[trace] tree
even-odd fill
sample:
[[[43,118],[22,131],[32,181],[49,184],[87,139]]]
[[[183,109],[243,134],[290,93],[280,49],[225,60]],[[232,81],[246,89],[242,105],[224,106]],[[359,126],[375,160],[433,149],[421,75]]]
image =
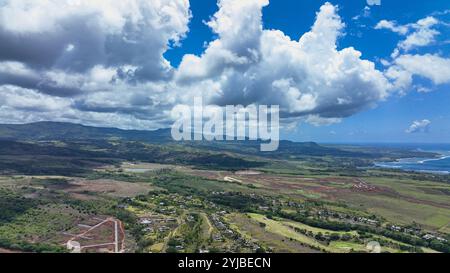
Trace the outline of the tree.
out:
[[[177,249],[174,247],[171,246],[166,249],[166,253],[178,253]]]

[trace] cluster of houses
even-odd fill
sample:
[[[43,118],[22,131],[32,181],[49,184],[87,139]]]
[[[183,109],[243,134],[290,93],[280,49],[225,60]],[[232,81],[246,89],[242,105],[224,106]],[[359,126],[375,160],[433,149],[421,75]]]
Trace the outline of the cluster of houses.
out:
[[[305,208],[304,204],[296,203],[298,202],[289,201],[287,203],[286,201],[286,206],[293,208],[298,208],[303,209]],[[273,202],[276,202],[276,200],[273,200]],[[283,203],[280,205],[284,205],[284,201]]]
[[[183,246],[185,242],[186,241],[182,238],[178,237],[177,239],[176,237],[176,242],[177,244],[173,247],[178,251],[182,251],[186,248]]]
[[[421,233],[421,229],[419,228],[411,228],[403,227],[395,225],[390,225],[388,228],[393,231],[406,233],[411,234],[419,235]]]
[[[395,225],[391,225],[390,224],[389,229],[393,231],[400,232],[417,235],[417,236],[421,236],[421,238],[428,241],[437,240],[441,242],[446,243],[448,242],[448,240],[438,235],[433,234],[429,233],[423,234],[421,229],[417,227],[411,228],[413,227],[403,227]]]
[[[215,233],[212,235],[212,239],[217,242],[224,242],[224,237],[232,241],[232,245],[229,247],[229,251],[236,252],[240,249],[245,248],[253,251],[254,252],[260,248],[257,242],[247,239],[243,237],[238,233],[229,228],[225,221],[220,216],[228,213],[225,211],[221,211],[213,214],[209,217],[212,223],[221,233]]]
[[[228,237],[233,237],[234,233],[231,229],[229,229],[227,225],[224,222],[219,215],[215,213],[210,216],[210,219],[213,225],[223,234],[227,236]]]
[[[321,218],[332,218],[339,219],[339,220],[353,224],[363,224],[373,226],[380,226],[381,223],[378,220],[365,217],[357,217],[343,213],[334,212],[326,210],[319,210],[317,213],[320,219]]]
[[[442,237],[436,236],[438,235],[430,234],[425,234],[422,238],[428,241],[437,240],[441,242],[446,243],[448,242],[448,240]]]
[[[145,227],[143,231],[151,233],[158,231],[162,233],[169,231],[175,227],[178,221],[174,218],[166,218],[158,216],[153,216],[140,218],[140,224],[144,225]]]
[[[217,191],[214,191],[210,193],[213,195],[226,195],[230,193],[226,191],[219,191],[221,192]]]
[[[415,235],[419,235],[423,232],[422,231],[420,228],[416,227],[403,227],[396,225],[391,225],[387,227],[393,231],[406,233]]]
[[[357,217],[356,220],[357,222],[362,223],[363,223],[374,226],[378,226],[380,224],[379,221],[371,219],[370,219],[363,217]]]
[[[321,210],[317,211],[317,216],[318,214],[319,218],[335,218],[341,220],[350,220],[356,222],[358,222],[358,217],[354,217],[350,215],[342,213],[339,213],[327,210]]]

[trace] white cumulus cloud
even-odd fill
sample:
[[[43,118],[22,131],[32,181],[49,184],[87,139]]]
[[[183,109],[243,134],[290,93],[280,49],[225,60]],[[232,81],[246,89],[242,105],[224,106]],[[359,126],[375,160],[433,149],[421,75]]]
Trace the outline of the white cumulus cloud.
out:
[[[380,23],[379,21],[375,27],[375,29],[387,29],[392,31],[393,32],[398,33],[404,35],[409,31],[409,28],[407,26],[399,25],[396,22],[392,21],[385,20],[381,20]]]
[[[399,47],[407,51],[408,51],[416,47],[426,46],[430,44],[435,41],[435,37],[441,33],[433,28],[431,28],[440,22],[433,17],[427,17],[420,20],[415,24],[411,26],[414,30],[414,32],[407,36],[405,40],[399,43]]]
[[[134,0],[109,1],[95,0],[50,0],[44,1],[24,0],[4,1],[0,8],[0,60],[20,62],[33,69],[60,70],[75,72],[84,72],[99,64],[107,68],[113,67],[120,71],[122,76],[142,81],[160,79],[168,76],[171,71],[169,63],[162,55],[167,49],[170,43],[176,44],[183,38],[188,30],[188,23],[190,19],[189,0],[160,0],[156,1]]]
[[[395,59],[395,63],[403,68],[403,70],[412,74],[419,75],[430,79],[436,84],[450,83],[450,59],[441,57],[435,54],[415,55],[402,55]]]
[[[425,119],[423,120],[414,121],[410,126],[405,132],[408,133],[415,133],[424,132],[428,132],[431,122],[430,120]]]
[[[220,9],[208,24],[219,37],[212,41],[201,56],[186,55],[176,73],[176,78],[179,84],[190,90],[198,90],[200,86],[209,103],[221,105],[232,104],[280,104],[283,117],[304,117],[313,116],[310,121],[329,119],[335,121],[371,107],[388,96],[389,83],[380,71],[376,69],[374,63],[361,58],[362,53],[351,47],[338,50],[337,45],[338,38],[343,35],[345,25],[338,14],[338,8],[327,2],[322,6],[310,31],[306,33],[297,41],[293,40],[281,31],[262,29],[262,8],[269,2],[258,0],[247,1],[231,0],[221,0],[219,4]]]
[[[395,21],[381,20],[375,27],[375,29],[388,29],[405,37],[398,44],[391,55],[393,60],[390,62],[382,60],[387,67],[385,74],[388,78],[392,80],[394,89],[398,90],[403,93],[410,89],[413,85],[414,81],[414,76],[417,76],[429,79],[435,85],[450,83],[450,59],[438,54],[411,54],[410,51],[421,47],[428,46],[436,42],[436,37],[441,33],[434,28],[443,23],[431,15],[412,23],[404,25],[398,25]],[[427,90],[428,92],[433,89],[422,87],[417,91]]]
[[[429,16],[419,20],[415,23],[412,23],[404,25],[398,25],[396,21],[383,20],[379,21],[374,28],[377,29],[387,29],[391,31],[399,34],[406,37],[398,43],[398,47],[395,52],[394,57],[396,57],[400,50],[409,51],[415,48],[431,45],[435,40],[436,36],[440,34],[434,27],[441,23],[439,20],[432,16]]]

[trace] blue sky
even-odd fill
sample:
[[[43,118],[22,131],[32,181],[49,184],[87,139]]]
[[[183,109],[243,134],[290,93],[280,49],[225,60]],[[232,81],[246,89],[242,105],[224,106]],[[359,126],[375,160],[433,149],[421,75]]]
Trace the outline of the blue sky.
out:
[[[416,84],[430,87],[433,91],[428,93],[408,92],[404,95],[396,95],[379,104],[373,110],[367,110],[345,119],[340,123],[327,126],[316,126],[304,123],[299,125],[295,130],[289,131],[284,130],[282,135],[286,138],[299,141],[338,142],[416,142],[420,143],[435,142],[450,143],[450,84],[436,85],[431,84],[428,80],[416,77]],[[450,9],[450,3],[444,0],[428,1],[419,0],[403,1],[383,0],[380,5],[369,6],[364,0],[346,0],[342,1],[328,1],[339,6],[339,13],[346,25],[346,35],[339,40],[339,48],[352,46],[359,50],[363,53],[363,58],[374,61],[379,68],[384,68],[377,59],[388,58],[401,38],[395,33],[383,30],[377,30],[373,27],[381,20],[394,20],[401,24],[407,24],[428,16],[433,15],[443,21],[450,23],[450,14],[436,16],[436,12],[443,12]],[[281,30],[293,39],[298,40],[304,32],[309,31],[315,19],[316,13],[326,1],[271,1],[269,6],[264,8],[263,13],[264,28]],[[178,65],[185,53],[200,54],[204,49],[204,44],[214,39],[214,35],[209,27],[204,24],[218,9],[215,1],[192,0],[191,5],[193,16],[190,33],[181,46],[168,51],[166,55],[174,65]],[[441,33],[438,38],[438,42],[415,51],[418,53],[439,52],[447,58],[450,54],[450,26],[439,27]],[[427,119],[433,122],[428,131],[411,134],[405,132],[413,121]],[[370,12],[364,16],[366,7],[370,7]]]
[[[172,0],[152,1],[130,0],[115,1],[63,0],[36,1],[24,0],[0,0],[0,123],[23,123],[47,120],[80,123],[88,125],[150,130],[169,127],[173,123],[172,108],[180,104],[190,104],[194,97],[202,96],[205,104],[223,106],[229,104],[277,104],[282,108],[282,137],[298,141],[339,142],[450,142],[450,4],[448,0],[381,0],[380,5],[368,4],[377,0],[345,0],[339,1],[305,0]]]
[[[382,1],[380,6],[368,6],[365,0],[355,0],[327,1],[315,0],[301,1],[291,0],[273,1],[263,10],[263,19],[264,27],[270,29],[279,29],[297,41],[303,33],[309,31],[315,19],[316,13],[326,1],[339,6],[339,13],[347,25],[347,34],[340,41],[341,47],[354,46],[363,52],[363,56],[372,59],[390,55],[399,40],[398,34],[375,30],[372,28],[382,19],[394,20],[401,24],[407,24],[418,20],[439,11],[443,12],[450,9],[450,4],[445,0],[438,0],[428,1],[418,0]],[[200,54],[204,51],[204,43],[213,40],[214,35],[210,28],[205,24],[218,9],[216,1],[190,0],[193,17],[190,23],[190,33],[183,41],[181,47],[176,47],[165,54],[173,65],[177,66],[181,60],[182,56],[187,53]],[[370,7],[370,16],[356,20],[352,20],[355,16],[362,15],[366,7]],[[450,43],[445,45],[439,44],[439,50],[448,53],[450,49]],[[444,40],[450,33],[449,28],[443,28],[442,36]],[[450,18],[450,14],[439,17],[448,22]]]

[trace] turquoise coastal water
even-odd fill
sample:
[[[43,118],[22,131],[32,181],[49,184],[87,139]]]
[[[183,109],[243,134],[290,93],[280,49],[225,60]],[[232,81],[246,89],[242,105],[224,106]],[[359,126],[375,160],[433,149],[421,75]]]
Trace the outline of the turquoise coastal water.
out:
[[[441,155],[437,158],[413,158],[403,159],[393,162],[379,162],[375,164],[378,167],[399,169],[409,171],[424,172],[444,174],[450,174],[450,144],[438,144],[434,145],[430,144],[424,145],[418,145],[415,146],[411,144],[406,147],[403,144],[402,148],[414,149],[416,150],[436,153]]]

